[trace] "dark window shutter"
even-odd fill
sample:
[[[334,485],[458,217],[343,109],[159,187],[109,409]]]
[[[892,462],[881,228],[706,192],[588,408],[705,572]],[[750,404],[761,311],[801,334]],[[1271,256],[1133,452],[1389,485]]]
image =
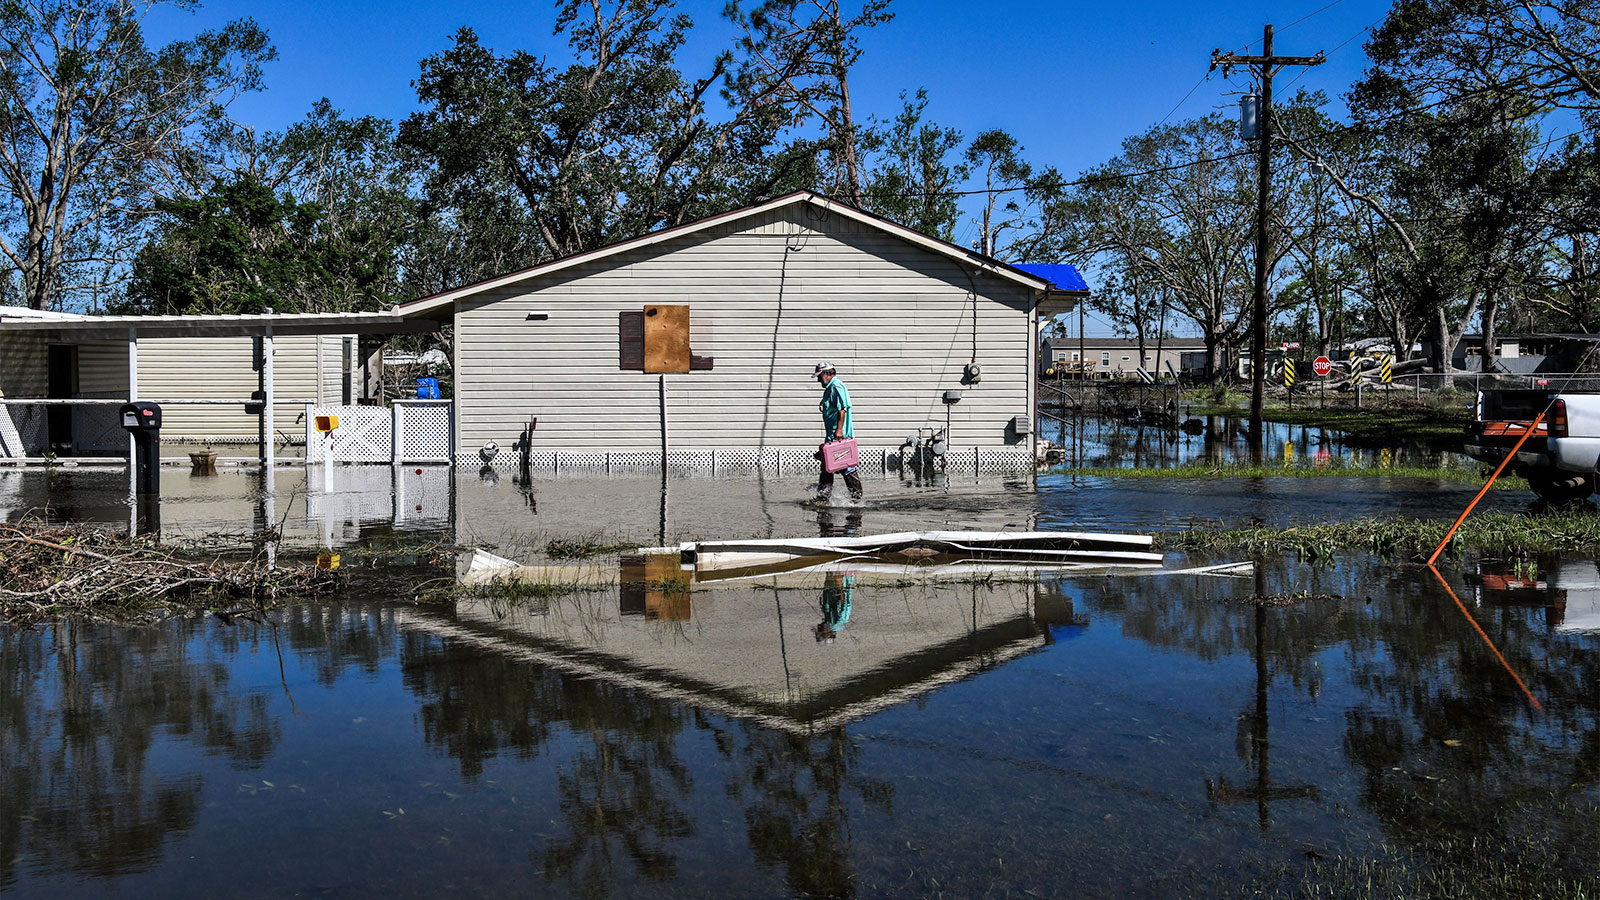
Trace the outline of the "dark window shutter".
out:
[[[644,312],[619,312],[619,370],[644,371]]]

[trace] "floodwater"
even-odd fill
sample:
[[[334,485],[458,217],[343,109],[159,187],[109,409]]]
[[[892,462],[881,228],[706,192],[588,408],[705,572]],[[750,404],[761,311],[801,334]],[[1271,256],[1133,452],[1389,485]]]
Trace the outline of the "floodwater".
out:
[[[947,527],[991,530],[1070,527],[1140,530],[1243,524],[1295,524],[1395,514],[1414,517],[1453,517],[1473,495],[1475,486],[1458,481],[1368,474],[1310,478],[1113,479],[1079,476],[1061,468],[1030,475],[976,475],[953,465],[948,473],[864,472],[869,497],[861,507],[817,510],[805,505],[813,478],[802,476],[672,477],[664,487],[657,476],[536,475],[528,482],[507,472],[428,466],[363,466],[336,467],[333,492],[324,492],[321,466],[278,468],[270,498],[255,467],[224,467],[214,475],[195,475],[185,468],[165,467],[161,474],[160,534],[174,540],[219,534],[245,537],[272,526],[289,546],[344,546],[380,535],[429,536],[525,559],[551,539],[592,536],[644,545],[736,537],[792,537],[852,526],[879,532]],[[85,466],[73,469],[0,469],[0,521],[31,515],[60,520],[90,521],[127,529],[137,517],[122,469]],[[1245,458],[1244,437],[1221,419],[1214,439],[1111,425],[1094,430],[1083,459],[1089,467],[1154,467]],[[1270,459],[1308,465],[1331,458],[1348,467],[1466,465],[1456,455],[1402,448],[1387,451],[1346,447],[1336,434],[1298,426],[1272,426],[1265,446]],[[1533,497],[1523,490],[1491,492],[1479,509],[1527,508]]]
[[[1065,579],[1043,583],[850,589],[842,616],[837,582],[808,590],[732,590],[635,599],[612,591],[520,603],[462,600],[444,607],[369,601],[291,606],[256,622],[192,616],[141,629],[62,623],[1,636],[0,889],[12,896],[436,897],[442,895],[594,897],[1231,896],[1322,883],[1342,894],[1352,871],[1378,872],[1400,897],[1421,871],[1474,869],[1473,848],[1494,847],[1495,875],[1542,884],[1562,875],[1593,888],[1600,790],[1600,577],[1592,561],[1553,562],[1524,588],[1489,562],[1446,575],[1507,662],[1503,667],[1429,571],[1354,557],[1320,569],[1274,560],[1257,579],[1161,575]],[[1326,594],[1274,609],[1238,602],[1261,591]]]
[[[70,622],[0,632],[0,893],[22,897],[499,897],[995,897],[1352,896],[1470,896],[1478,883],[1512,884],[1505,897],[1567,885],[1600,891],[1600,568],[1593,559],[1459,560],[1440,572],[1358,553],[1321,565],[1273,557],[1250,578],[1152,574],[886,586],[834,575],[796,589],[609,586],[571,595],[419,605],[396,600],[407,591],[373,583],[345,602],[293,604],[256,619],[191,615],[140,629]],[[869,533],[916,528],[1091,528],[1124,531],[1390,515],[1453,516],[1473,494],[1473,485],[1393,478],[1150,480],[967,477],[869,480],[866,504],[818,509],[803,504],[805,480],[754,478],[550,478],[350,466],[325,496],[296,469],[280,470],[269,516],[257,474],[163,472],[162,536],[249,532],[276,522],[289,546],[456,542],[533,560],[549,538],[593,535],[650,545],[697,538]],[[0,517],[36,512],[126,526],[125,473],[0,471]],[[1527,508],[1530,495],[1500,490],[1484,500],[1497,509]],[[1225,556],[1170,559],[1173,565],[1230,561]],[[1282,595],[1282,606],[1246,603],[1252,595]]]
[[[1061,447],[1064,453],[1063,465],[1090,468],[1162,468],[1194,463],[1221,464],[1252,462],[1247,420],[1219,415],[1190,419],[1201,429],[1194,434],[1094,417],[1070,424],[1055,420],[1041,422],[1038,435]],[[1413,446],[1375,447],[1368,444],[1351,445],[1343,433],[1327,428],[1269,422],[1265,424],[1260,460],[1270,463],[1297,466],[1341,465],[1359,467],[1387,465],[1437,466],[1442,465],[1475,466],[1463,453]]]

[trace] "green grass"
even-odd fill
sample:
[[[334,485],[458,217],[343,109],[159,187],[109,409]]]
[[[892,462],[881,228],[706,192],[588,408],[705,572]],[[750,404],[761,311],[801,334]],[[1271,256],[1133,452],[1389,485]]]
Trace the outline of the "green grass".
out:
[[[1416,478],[1479,485],[1486,479],[1479,467],[1402,466],[1352,465],[1339,458],[1319,466],[1296,463],[1291,465],[1251,464],[1240,461],[1231,461],[1219,463],[1199,462],[1169,467],[1120,468],[1116,467],[1057,468],[1056,473],[1076,477],[1093,477],[1137,479],[1258,478],[1376,477],[1395,478]],[[1502,478],[1495,485],[1496,489],[1520,489],[1526,486],[1521,480]]]
[[[617,554],[637,549],[640,545],[635,542],[619,542],[600,533],[570,538],[559,538],[548,541],[543,549],[547,556],[554,559],[578,559]]]
[[[1373,853],[1346,857],[1320,854],[1293,862],[1266,863],[1256,875],[1235,886],[1232,896],[1281,900],[1465,900],[1595,900],[1600,897],[1600,878],[1592,869],[1592,852],[1580,842],[1562,842],[1554,829],[1524,825],[1504,834],[1489,830],[1481,837],[1434,837],[1379,847]]]
[[[1188,551],[1243,550],[1255,556],[1292,552],[1311,558],[1325,557],[1341,550],[1363,550],[1385,554],[1430,554],[1449,528],[1449,520],[1365,519],[1284,527],[1256,526],[1240,528],[1197,527],[1186,531],[1157,534],[1156,545],[1163,549]],[[1569,509],[1540,514],[1493,512],[1478,513],[1468,518],[1452,540],[1451,553],[1469,549],[1494,554],[1565,552],[1591,552],[1600,542],[1600,513],[1583,509]]]

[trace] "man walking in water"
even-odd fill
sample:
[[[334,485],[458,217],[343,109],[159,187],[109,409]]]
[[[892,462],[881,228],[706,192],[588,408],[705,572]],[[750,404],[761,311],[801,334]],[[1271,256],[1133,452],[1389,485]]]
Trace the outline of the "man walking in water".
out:
[[[829,362],[818,362],[814,370],[814,376],[823,388],[823,395],[819,404],[824,428],[824,442],[830,442],[854,437],[851,402],[848,391],[843,381],[837,377],[834,366]],[[851,467],[844,470],[842,474],[852,500],[860,500],[863,494],[863,486],[856,467]],[[818,486],[818,499],[827,500],[831,495],[834,476],[823,464],[819,477]]]

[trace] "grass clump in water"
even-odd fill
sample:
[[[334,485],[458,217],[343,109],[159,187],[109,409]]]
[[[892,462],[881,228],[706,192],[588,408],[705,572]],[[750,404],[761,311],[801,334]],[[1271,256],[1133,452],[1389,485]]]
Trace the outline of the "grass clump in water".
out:
[[[639,545],[633,542],[617,542],[600,533],[570,538],[558,538],[548,541],[543,549],[547,557],[557,559],[577,559],[616,554],[635,550]]]
[[[1340,550],[1365,550],[1382,554],[1431,552],[1443,538],[1451,523],[1441,520],[1367,519],[1283,527],[1255,526],[1240,528],[1199,527],[1157,535],[1156,542],[1160,548],[1185,551],[1245,550],[1255,556],[1292,551],[1311,558],[1326,557]],[[1600,513],[1589,507],[1536,514],[1526,513],[1486,512],[1469,517],[1452,539],[1450,552],[1470,549],[1493,554],[1572,552],[1591,551],[1600,541]]]
[[[1527,835],[1514,835],[1505,840],[1481,838],[1434,838],[1419,848],[1381,847],[1376,855],[1346,858],[1306,851],[1304,864],[1270,864],[1264,872],[1236,891],[1236,896],[1282,900],[1381,900],[1404,898],[1410,900],[1593,900],[1600,895],[1600,878],[1585,869],[1586,863],[1569,850],[1542,845]]]

